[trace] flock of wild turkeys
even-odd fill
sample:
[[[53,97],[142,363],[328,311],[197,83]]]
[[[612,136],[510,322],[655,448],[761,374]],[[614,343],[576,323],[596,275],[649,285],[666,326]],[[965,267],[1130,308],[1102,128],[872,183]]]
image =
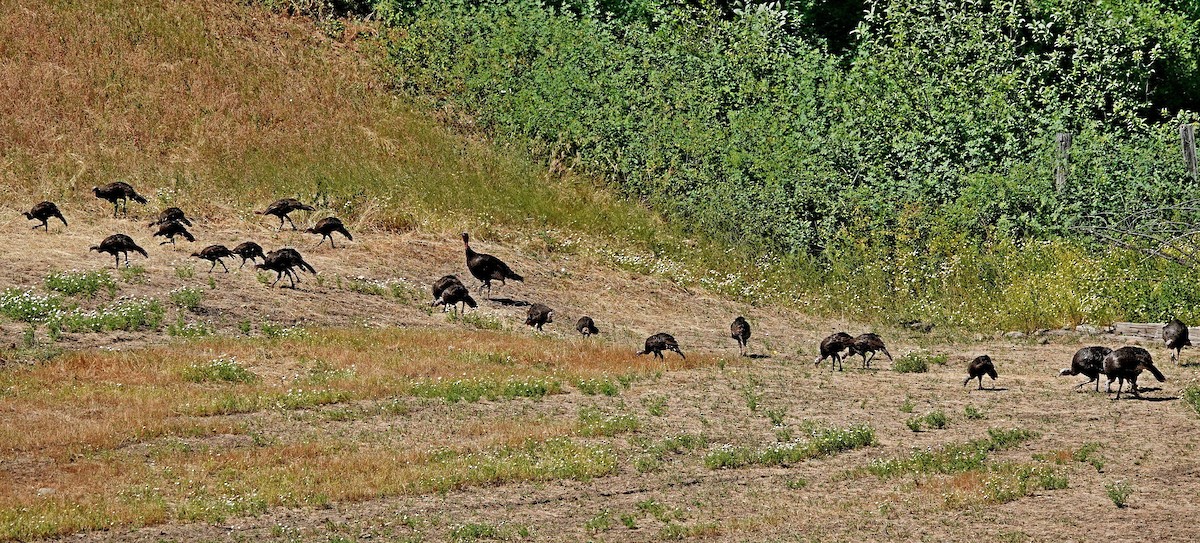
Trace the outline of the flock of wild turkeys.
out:
[[[1076,389],[1093,382],[1099,392],[1099,375],[1107,375],[1109,393],[1113,381],[1118,381],[1117,400],[1128,381],[1130,394],[1140,396],[1136,380],[1142,371],[1149,371],[1160,383],[1166,379],[1154,365],[1149,352],[1141,347],[1125,346],[1115,350],[1099,346],[1081,348],[1074,356],[1070,367],[1062,370],[1059,375],[1085,375],[1090,380],[1077,384]],[[246,241],[231,249],[223,245],[210,245],[191,255],[211,262],[210,274],[218,263],[228,272],[223,258],[242,257],[240,268],[248,261],[256,262],[255,268],[277,273],[273,286],[286,276],[294,289],[299,273],[317,271],[294,249],[285,247],[267,253],[254,241]],[[864,369],[869,367],[878,352],[893,360],[879,335],[867,332],[855,337],[842,331],[822,339],[816,365],[829,358],[831,369],[843,370],[843,358],[861,355]],[[472,250],[468,233],[462,233],[468,271],[481,283],[479,290],[490,298],[493,280],[504,284],[508,280],[523,282],[524,278],[497,257]],[[432,284],[433,305],[463,313],[467,307],[478,307],[469,290],[456,275],[446,275]],[[194,243],[195,237],[186,229],[193,224],[179,207],[169,207],[147,226],[158,228],[152,236],[166,238],[159,244],[174,243],[177,236]],[[124,181],[92,188],[93,195],[114,204],[114,217],[126,212],[129,199],[145,205],[148,201]],[[148,253],[126,234],[116,233],[107,237],[90,250],[112,255],[118,268],[123,257],[128,267],[130,251],[148,257]],[[1163,339],[1176,362],[1182,347],[1191,345],[1187,326],[1175,318],[1163,328]],[[296,210],[312,211],[316,209],[291,198],[283,198],[255,214],[278,217],[282,231],[285,219],[295,230],[299,230],[288,214]],[[664,351],[672,351],[686,358],[675,338],[667,333],[657,333],[647,338],[638,355],[651,354],[662,360]],[[303,232],[322,235],[319,247],[327,238],[335,248],[333,233],[339,233],[352,242],[353,237],[338,217],[325,217]],[[54,217],[67,226],[67,221],[55,203],[44,200],[23,214],[27,219],[41,221],[32,227],[49,229],[48,221]],[[968,364],[964,386],[975,378],[981,390],[983,376],[989,376],[993,381],[999,376],[989,355],[981,355]],[[529,305],[525,324],[539,330],[553,320],[554,310],[540,302]],[[752,328],[744,317],[738,316],[730,325],[730,336],[737,341],[740,355],[746,355]],[[581,316],[576,323],[576,330],[585,337],[600,332],[591,316]]]

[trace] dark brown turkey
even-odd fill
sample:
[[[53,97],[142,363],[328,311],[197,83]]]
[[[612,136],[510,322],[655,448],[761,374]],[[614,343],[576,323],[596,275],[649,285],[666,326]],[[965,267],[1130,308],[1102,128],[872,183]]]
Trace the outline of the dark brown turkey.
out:
[[[841,352],[850,349],[854,342],[854,338],[845,332],[839,332],[823,339],[820,344],[819,348],[820,352],[820,357],[816,359],[814,365],[818,365],[827,358],[832,358],[831,365],[831,370],[835,368],[840,372],[842,369],[842,357]]]
[[[99,245],[90,247],[90,250],[113,255],[115,259],[114,269],[119,267],[122,253],[125,258],[125,263],[128,268],[129,263],[128,252],[140,252],[144,257],[148,257],[148,253],[134,242],[129,236],[122,234],[114,234],[105,238]]]
[[[285,218],[292,226],[293,230],[297,230],[296,225],[288,215],[292,212],[298,210],[315,211],[315,208],[304,204],[293,198],[284,198],[276,201],[271,204],[263,211],[256,211],[255,214],[276,216],[280,221],[279,230],[282,230]]]
[[[1151,355],[1146,349],[1133,346],[1126,346],[1113,351],[1104,358],[1104,367],[1108,380],[1106,387],[1106,392],[1111,392],[1111,385],[1112,381],[1118,381],[1118,389],[1116,399],[1119,400],[1123,385],[1127,380],[1129,383],[1129,391],[1136,397],[1141,397],[1137,384],[1137,378],[1143,370],[1149,371],[1159,382],[1165,382],[1166,378],[1153,364]]]
[[[477,279],[482,282],[480,290],[487,289],[489,300],[492,288],[491,281],[497,280],[504,284],[507,279],[523,282],[523,277],[512,271],[509,266],[499,259],[489,254],[477,253],[470,246],[468,233],[461,234],[464,245],[468,270]]]
[[[973,379],[978,379],[978,389],[982,391],[982,379],[984,375],[989,376],[992,380],[994,389],[994,381],[998,376],[992,359],[987,355],[982,355],[972,360],[967,366],[968,376],[964,381],[963,386]]]
[[[114,219],[117,215],[119,201],[124,201],[123,212],[127,215],[127,204],[130,199],[142,204],[146,204],[147,200],[136,192],[130,184],[118,181],[101,186],[92,187],[92,191],[97,198],[103,199],[108,201],[114,205]]]
[[[37,204],[28,212],[22,213],[28,220],[38,220],[41,224],[32,226],[32,230],[42,226],[48,233],[48,219],[53,218],[57,218],[63,223],[66,228],[67,222],[54,202],[44,201]]]
[[[739,354],[745,356],[748,345],[748,341],[751,336],[751,328],[749,324],[743,316],[739,316],[735,318],[730,327],[731,337],[737,341],[739,346]]]
[[[1113,350],[1109,348],[1100,346],[1091,346],[1079,349],[1072,358],[1071,367],[1060,370],[1060,376],[1075,375],[1083,375],[1089,377],[1088,381],[1078,383],[1074,388],[1078,389],[1094,381],[1096,393],[1098,392],[1099,376],[1104,373],[1104,360]]]
[[[681,351],[677,342],[674,337],[666,333],[659,333],[648,337],[645,341],[644,349],[635,354],[642,355],[653,353],[656,358],[664,360],[663,351],[673,351],[680,355],[683,359],[687,358]]]

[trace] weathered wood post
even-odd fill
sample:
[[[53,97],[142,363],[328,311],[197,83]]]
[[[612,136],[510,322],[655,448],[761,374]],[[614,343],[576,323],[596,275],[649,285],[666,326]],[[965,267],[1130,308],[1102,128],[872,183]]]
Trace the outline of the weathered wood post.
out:
[[[1056,135],[1056,143],[1055,182],[1057,192],[1062,192],[1065,188],[1067,177],[1067,173],[1069,162],[1069,152],[1073,138],[1072,134],[1063,132]]]
[[[1195,136],[1195,124],[1182,124],[1180,127],[1180,134],[1185,164],[1194,181],[1200,181],[1200,177],[1197,170],[1197,158]]]

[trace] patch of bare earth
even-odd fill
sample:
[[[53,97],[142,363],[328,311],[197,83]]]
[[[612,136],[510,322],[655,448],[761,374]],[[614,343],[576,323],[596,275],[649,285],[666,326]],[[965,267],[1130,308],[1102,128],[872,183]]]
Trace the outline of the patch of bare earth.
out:
[[[1169,380],[1161,385],[1144,378],[1146,400],[1113,401],[1103,393],[1071,390],[1076,378],[1056,377],[1079,346],[1114,342],[1112,338],[1055,337],[1045,346],[1022,340],[963,341],[890,329],[880,330],[897,356],[919,349],[948,354],[951,362],[914,375],[891,372],[885,359],[868,371],[851,359],[843,373],[812,365],[816,341],[834,329],[858,332],[865,326],[813,318],[784,308],[747,306],[649,277],[613,269],[584,254],[546,252],[536,241],[514,236],[510,243],[476,240],[475,249],[505,258],[527,281],[496,288],[494,302],[482,300],[479,312],[522,334],[523,303],[542,301],[558,311],[546,334],[571,350],[576,316],[590,314],[604,331],[598,340],[636,350],[645,334],[673,332],[686,352],[722,354],[731,362],[719,367],[666,371],[660,378],[638,381],[614,397],[585,395],[574,389],[544,398],[455,403],[406,398],[402,409],[372,410],[372,402],[242,416],[261,436],[319,441],[325,436],[370,443],[380,435],[399,452],[452,447],[474,451],[505,444],[487,437],[498,423],[555,436],[585,407],[635,415],[642,425],[635,432],[584,440],[610,445],[619,463],[615,474],[586,481],[558,480],[476,487],[431,494],[336,502],[324,508],[270,508],[263,514],[211,523],[169,523],[72,535],[71,540],[124,541],[271,540],[446,540],[483,525],[496,537],[542,541],[639,541],[680,538],[717,541],[1010,540],[1016,541],[1187,540],[1196,537],[1195,512],[1200,501],[1197,414],[1177,398],[1183,385],[1196,380],[1196,366],[1170,367],[1165,349],[1149,346]],[[445,273],[457,273],[470,285],[456,232],[396,234],[355,230],[355,241],[313,249],[315,236],[275,230],[270,220],[200,218],[194,244],[159,246],[139,220],[102,218],[102,206],[68,210],[73,226],[36,233],[14,218],[0,225],[11,241],[0,284],[39,288],[47,270],[111,268],[112,259],[86,250],[109,232],[128,232],[151,253],[133,260],[147,269],[142,282],[120,283],[120,295],[164,298],[170,290],[190,285],[206,292],[199,313],[182,312],[187,321],[207,321],[221,334],[235,335],[242,320],[337,326],[437,327],[452,335],[465,327],[426,310],[428,284]],[[979,481],[953,475],[906,475],[884,479],[861,470],[873,461],[987,437],[987,428],[1021,428],[1038,434],[1033,440],[991,454],[988,463],[1027,463],[1069,458],[1049,465],[1068,479],[1067,488],[1035,491],[1005,503],[978,501],[963,505],[946,498],[953,491],[970,492]],[[724,445],[760,449],[787,438],[802,440],[805,422],[840,426],[864,423],[875,429],[877,445],[781,467],[706,468],[704,456]],[[235,244],[250,238],[267,247],[298,246],[323,279],[306,276],[297,290],[267,287],[250,271],[206,274],[208,264],[187,255],[209,243]],[[70,349],[133,348],[173,341],[160,330],[103,334],[66,334],[61,344]],[[359,276],[378,281],[403,280],[421,286],[423,298],[416,302],[346,290],[346,281]],[[962,387],[964,362],[983,352],[996,359],[1000,375],[993,391]],[[218,453],[256,447],[244,434],[199,438],[162,438],[124,451],[178,442]],[[46,471],[46,460],[29,455],[4,460],[9,481],[36,493],[49,483],[20,475]],[[706,446],[664,454],[658,465],[643,473],[637,466],[652,445],[682,434],[704,437]],[[737,314],[745,314],[756,328],[750,351],[767,357],[737,360],[727,324]],[[947,428],[912,432],[905,421],[937,410],[947,414]],[[1133,490],[1126,508],[1118,509],[1106,493],[1106,484],[1124,480]],[[1091,442],[1100,443],[1101,468],[1068,457]],[[23,326],[6,322],[4,341],[18,343]],[[360,409],[366,416],[331,416],[334,409]],[[193,277],[180,277],[183,266],[195,268]],[[968,405],[985,418],[968,418]]]

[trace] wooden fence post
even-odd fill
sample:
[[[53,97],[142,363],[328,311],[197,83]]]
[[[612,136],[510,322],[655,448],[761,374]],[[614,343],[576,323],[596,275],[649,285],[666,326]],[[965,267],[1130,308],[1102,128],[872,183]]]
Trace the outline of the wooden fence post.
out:
[[[1057,149],[1055,167],[1055,182],[1057,191],[1062,192],[1065,188],[1067,177],[1067,171],[1069,163],[1069,151],[1072,144],[1073,136],[1069,133],[1058,133],[1056,137],[1056,147]]]
[[[1200,177],[1197,170],[1197,158],[1195,136],[1195,124],[1182,124],[1179,128],[1185,164],[1194,181],[1200,181]]]

